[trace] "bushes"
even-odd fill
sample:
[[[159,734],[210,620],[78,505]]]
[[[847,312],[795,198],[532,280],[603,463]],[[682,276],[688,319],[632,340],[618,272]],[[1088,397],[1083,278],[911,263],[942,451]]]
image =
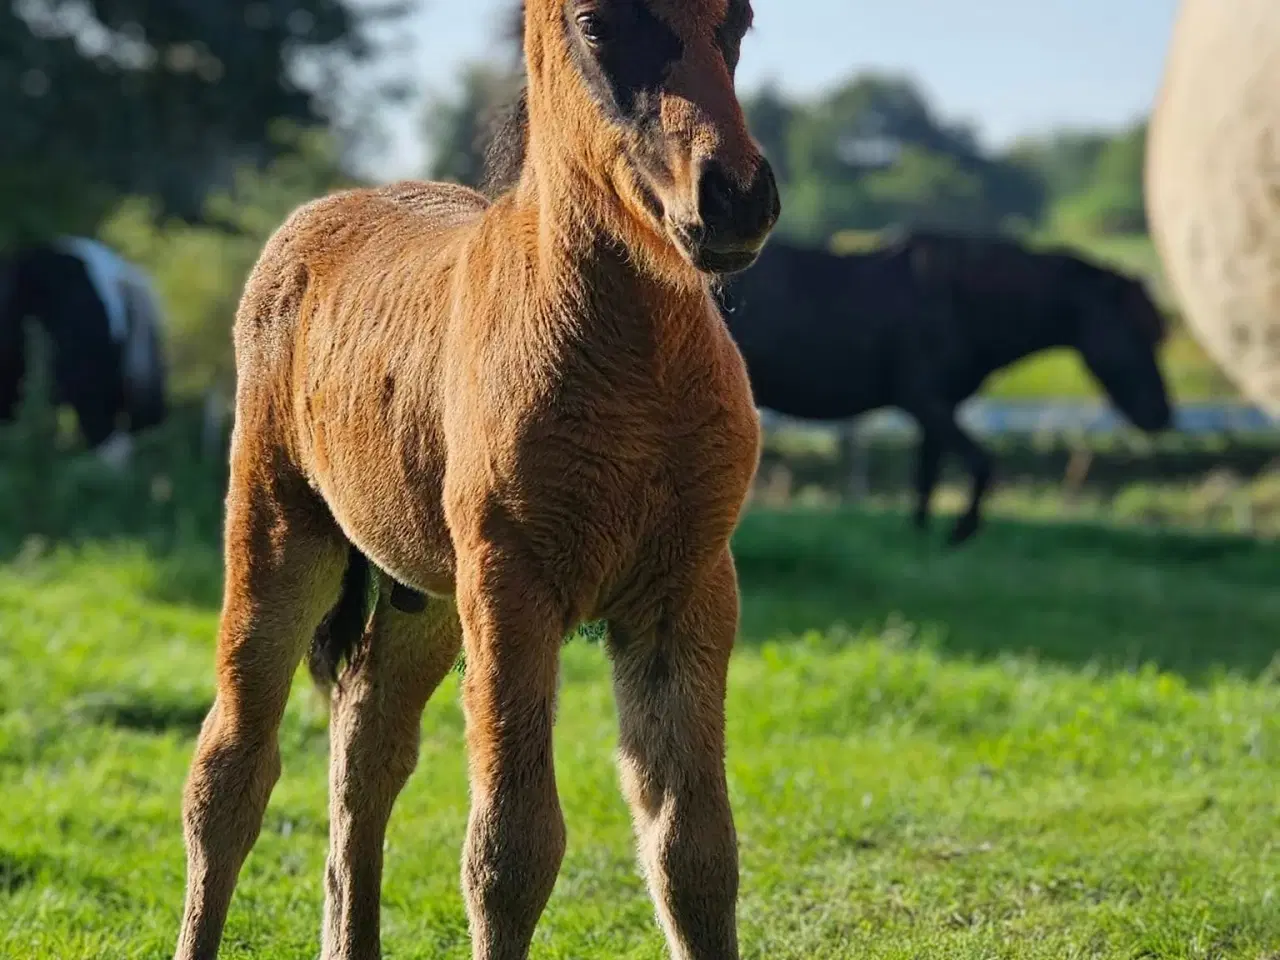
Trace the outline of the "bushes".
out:
[[[0,557],[19,549],[33,550],[52,540],[131,537],[166,549],[184,540],[216,541],[221,525],[225,464],[224,441],[212,455],[202,455],[200,410],[191,406],[177,406],[166,426],[139,436],[130,469],[116,472],[84,450],[70,424],[62,422],[50,398],[49,347],[44,333],[32,326],[28,371],[17,422],[0,431],[0,503],[5,504],[5,523],[0,528]]]
[[[204,222],[195,224],[159,217],[157,204],[143,198],[128,198],[117,207],[102,225],[98,233],[106,243],[150,272],[166,310],[167,349],[172,371],[172,389],[179,398],[194,398],[215,385],[229,385],[235,372],[230,330],[243,284],[266,240],[295,207],[340,185],[334,150],[326,134],[281,125],[273,135],[290,149],[263,171],[245,168],[237,176],[232,190],[210,198]]]

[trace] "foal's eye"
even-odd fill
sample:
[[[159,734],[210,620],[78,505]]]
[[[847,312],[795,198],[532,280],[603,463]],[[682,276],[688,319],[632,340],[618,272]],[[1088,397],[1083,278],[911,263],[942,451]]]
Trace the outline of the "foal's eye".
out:
[[[607,28],[602,18],[594,12],[583,12],[577,16],[576,23],[585,41],[593,47],[603,44],[607,36]]]

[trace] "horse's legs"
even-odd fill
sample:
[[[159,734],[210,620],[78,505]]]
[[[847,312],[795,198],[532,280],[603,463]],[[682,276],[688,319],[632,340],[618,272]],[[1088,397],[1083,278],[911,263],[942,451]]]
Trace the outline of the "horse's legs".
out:
[[[565,850],[565,829],[554,778],[552,739],[559,648],[566,625],[566,614],[537,589],[536,581],[489,547],[458,558],[458,597],[466,654],[463,694],[467,725],[472,804],[463,855],[462,880],[471,927],[474,960],[525,960],[536,925],[552,890]]]
[[[926,429],[922,426],[916,466],[916,478],[917,504],[914,519],[915,526],[922,531],[928,529],[930,518],[930,504],[939,478],[942,456],[942,446],[935,431]]]
[[[326,897],[322,957],[326,960],[376,960],[380,955],[379,914],[383,843],[392,805],[417,762],[421,713],[427,700],[454,663],[461,643],[456,609],[452,601],[433,600],[419,613],[402,612],[390,603],[391,587],[384,579],[372,623],[359,651],[331,697],[330,849],[326,878]]]
[[[949,538],[949,543],[954,546],[967,541],[980,527],[982,504],[991,482],[992,474],[992,463],[989,454],[956,423],[953,410],[940,425],[945,446],[956,452],[963,460],[971,475],[970,503],[966,511],[957,522]]]
[[[178,960],[209,960],[215,958],[238,871],[258,835],[268,798],[281,770],[277,735],[294,673],[321,617],[337,597],[347,548],[326,512],[300,480],[290,481],[288,468],[264,457],[256,461],[242,449],[233,452],[227,519],[225,592],[217,649],[217,698],[201,729],[184,796],[184,828],[187,850],[187,889],[183,921],[175,955]]]
[[[737,960],[736,912],[738,881],[737,841],[727,792],[724,762],[724,704],[728,664],[738,619],[738,595],[733,562],[727,550],[706,578],[679,606],[652,626],[640,630],[619,622],[612,637],[614,680],[620,724],[619,766],[624,791],[631,806],[641,864],[674,960]]]

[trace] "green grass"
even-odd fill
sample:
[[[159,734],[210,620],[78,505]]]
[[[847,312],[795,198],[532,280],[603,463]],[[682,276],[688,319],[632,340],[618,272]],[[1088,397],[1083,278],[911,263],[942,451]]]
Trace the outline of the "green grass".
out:
[[[1280,670],[1274,657],[1280,632],[1279,549],[1251,541],[997,522],[969,549],[951,554],[912,537],[898,515],[754,513],[735,540],[744,592],[743,637],[731,671],[728,766],[742,852],[740,923],[746,958],[1275,958],[1280,950]],[[34,960],[165,958],[172,949],[184,884],[178,800],[196,729],[210,701],[219,568],[214,550],[193,545],[156,554],[127,543],[12,554],[0,575],[0,957]],[[629,825],[610,761],[616,733],[604,656],[597,646],[578,640],[565,648],[556,762],[569,831],[569,853],[533,949],[534,958],[659,958],[664,950],[633,862]],[[234,901],[223,956],[272,960],[316,955],[326,832],[326,716],[300,677],[282,730],[285,770]],[[455,674],[427,708],[420,767],[400,800],[388,838],[383,944],[391,959],[470,957],[457,875],[468,797]]]

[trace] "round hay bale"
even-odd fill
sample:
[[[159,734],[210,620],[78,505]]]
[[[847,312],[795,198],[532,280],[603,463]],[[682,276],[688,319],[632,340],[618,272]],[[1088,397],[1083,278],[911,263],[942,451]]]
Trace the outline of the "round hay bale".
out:
[[[1147,210],[1154,242],[1189,328],[1242,393],[1273,416],[1280,416],[1280,0],[1184,0],[1175,26],[1162,85],[1151,120],[1146,157]]]

